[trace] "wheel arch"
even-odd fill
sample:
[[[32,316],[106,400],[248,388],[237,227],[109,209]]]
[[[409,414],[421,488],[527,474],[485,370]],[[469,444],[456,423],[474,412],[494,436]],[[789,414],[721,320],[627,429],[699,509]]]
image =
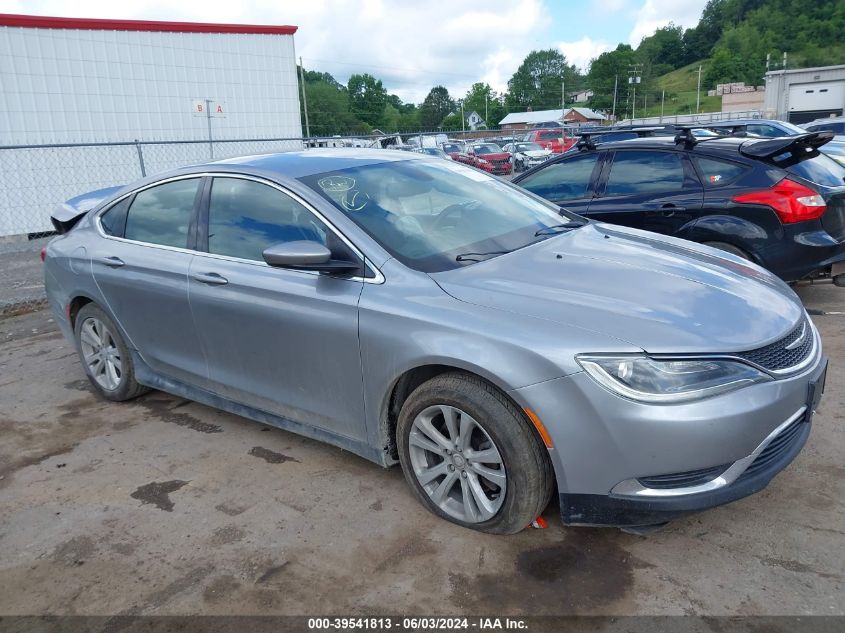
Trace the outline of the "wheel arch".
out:
[[[414,390],[424,383],[439,375],[452,372],[463,373],[481,379],[495,388],[520,411],[540,444],[545,445],[542,436],[524,411],[524,407],[508,393],[511,388],[489,372],[480,367],[453,359],[440,359],[440,360],[416,365],[401,372],[392,382],[383,400],[379,418],[383,443],[386,450],[388,460],[392,463],[398,462],[398,450],[396,440],[396,431],[399,414],[404,403]]]

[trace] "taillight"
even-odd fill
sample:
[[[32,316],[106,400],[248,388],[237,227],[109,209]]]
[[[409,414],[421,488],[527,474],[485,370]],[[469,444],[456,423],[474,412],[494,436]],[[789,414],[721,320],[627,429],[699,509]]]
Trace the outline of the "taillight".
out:
[[[42,262],[44,262],[46,258],[47,247],[45,246],[41,248],[40,254],[40,258]]]
[[[791,179],[785,178],[768,189],[742,194],[733,197],[732,202],[765,205],[773,209],[784,224],[788,224],[816,219],[823,215],[826,209],[825,199],[815,191]]]

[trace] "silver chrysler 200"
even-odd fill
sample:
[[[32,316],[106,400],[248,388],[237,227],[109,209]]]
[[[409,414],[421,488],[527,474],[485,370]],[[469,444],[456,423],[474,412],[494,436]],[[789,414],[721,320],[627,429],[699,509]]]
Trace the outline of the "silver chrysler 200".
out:
[[[329,150],[246,157],[186,168],[72,199],[58,208],[52,218],[60,234],[45,250],[48,300],[66,337],[74,341],[91,382],[103,397],[121,402],[155,388],[342,447],[385,467],[399,463],[415,496],[435,514],[466,527],[493,533],[519,532],[543,512],[556,490],[566,524],[620,526],[642,531],[676,517],[741,498],[762,489],[804,446],[823,387],[827,363],[818,333],[796,295],[782,282],[756,265],[694,243],[584,220],[499,179],[450,161],[394,151]]]

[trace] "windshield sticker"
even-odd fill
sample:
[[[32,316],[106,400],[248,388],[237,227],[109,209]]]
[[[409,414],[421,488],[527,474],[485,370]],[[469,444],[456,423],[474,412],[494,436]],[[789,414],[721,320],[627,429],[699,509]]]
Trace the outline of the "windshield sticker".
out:
[[[350,211],[360,211],[366,207],[370,200],[370,196],[365,192],[358,189],[353,189],[344,192],[340,202],[343,208]]]
[[[353,178],[345,176],[328,176],[319,180],[318,184],[323,191],[327,193],[341,193],[349,191],[355,187],[356,182]]]

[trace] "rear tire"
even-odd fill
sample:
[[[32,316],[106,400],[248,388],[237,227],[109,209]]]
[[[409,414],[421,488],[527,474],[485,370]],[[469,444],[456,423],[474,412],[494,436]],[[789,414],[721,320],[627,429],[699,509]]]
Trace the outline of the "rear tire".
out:
[[[728,243],[715,241],[713,242],[704,242],[703,244],[734,255],[748,261],[753,261],[750,255],[745,251],[740,248]]]
[[[421,385],[408,397],[401,410],[397,426],[397,440],[400,462],[407,481],[417,499],[433,513],[456,524],[487,533],[513,534],[527,527],[547,506],[554,488],[554,477],[548,453],[522,412],[496,388],[478,377],[460,372],[450,372],[436,377]]]
[[[114,401],[124,401],[133,399],[149,391],[149,388],[139,384],[135,379],[135,370],[130,352],[114,322],[100,307],[92,302],[82,307],[77,314],[74,327],[76,346],[84,369],[94,389],[104,398]]]

